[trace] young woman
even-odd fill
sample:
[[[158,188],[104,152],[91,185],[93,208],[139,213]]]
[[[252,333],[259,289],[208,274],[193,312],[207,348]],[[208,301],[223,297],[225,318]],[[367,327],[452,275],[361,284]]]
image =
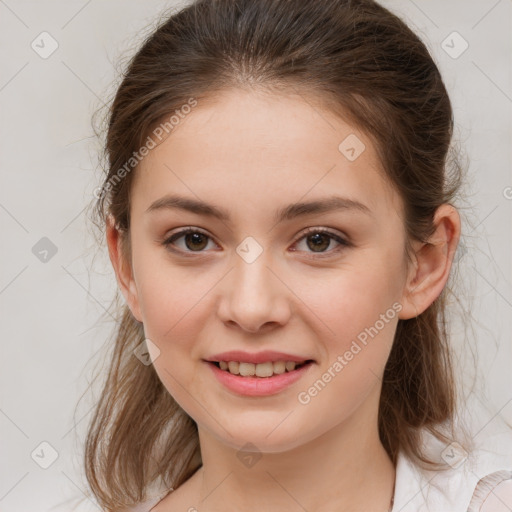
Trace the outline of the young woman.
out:
[[[85,459],[88,482],[100,505],[107,511],[376,511],[499,511],[512,484],[510,446],[499,444],[499,453],[489,457],[455,427],[456,397],[445,319],[447,285],[462,226],[454,204],[463,174],[457,160],[449,159],[454,113],[440,74],[423,42],[396,16],[372,0],[199,0],[171,16],[148,38],[130,63],[110,110],[106,146],[108,172],[95,205],[99,221],[104,223],[109,253],[125,302],[109,373],[88,434]]]

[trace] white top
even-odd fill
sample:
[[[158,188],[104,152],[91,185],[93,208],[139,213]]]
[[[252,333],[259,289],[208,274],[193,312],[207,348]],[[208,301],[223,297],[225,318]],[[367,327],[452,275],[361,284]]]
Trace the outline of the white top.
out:
[[[400,452],[397,463],[393,512],[512,512],[512,430],[505,427],[502,431],[485,439],[485,445],[475,445],[470,453],[466,453],[460,445],[453,443],[447,447],[442,445],[429,434],[425,434],[427,452],[430,456],[437,451],[438,459],[447,462],[449,469],[440,471],[428,471],[417,466]],[[152,499],[131,508],[130,512],[150,512],[169,492],[165,491]]]
[[[407,458],[401,455],[397,461],[395,497],[392,512],[512,512],[512,436],[509,431],[501,435],[496,435],[486,440],[486,449],[476,448],[468,455],[457,445],[450,446],[441,451],[441,458],[453,466],[445,471],[427,471],[415,465]]]

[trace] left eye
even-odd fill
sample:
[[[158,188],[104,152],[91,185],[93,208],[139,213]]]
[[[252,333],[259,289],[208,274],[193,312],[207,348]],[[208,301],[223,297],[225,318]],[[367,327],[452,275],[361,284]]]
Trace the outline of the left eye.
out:
[[[294,245],[300,245],[299,242],[304,241],[309,249],[314,253],[320,254],[337,252],[345,246],[351,245],[340,236],[324,229],[316,229],[310,229],[307,233],[297,240]],[[176,241],[182,239],[184,246],[180,247],[178,252],[188,253],[199,252],[203,252],[211,238],[205,233],[196,229],[188,228],[174,234],[162,243],[163,245],[176,252],[171,246],[177,246]],[[333,240],[339,245],[335,249],[327,251]]]
[[[312,253],[331,253],[336,252],[343,248],[343,246],[349,246],[348,242],[338,235],[329,231],[321,229],[311,229],[302,237],[297,241],[299,242],[304,240],[308,248],[312,249]],[[328,251],[325,250],[330,246],[332,241],[335,241],[338,245],[335,249]]]

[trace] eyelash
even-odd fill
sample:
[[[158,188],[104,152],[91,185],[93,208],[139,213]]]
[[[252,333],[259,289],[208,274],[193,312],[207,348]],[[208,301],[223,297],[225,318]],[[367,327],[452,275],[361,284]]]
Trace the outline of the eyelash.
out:
[[[330,251],[317,253],[311,252],[310,253],[314,259],[329,257],[339,252],[345,248],[352,246],[349,242],[341,237],[337,234],[325,228],[307,228],[300,238],[295,241],[294,245],[312,234],[320,234],[325,235],[339,243],[338,247]],[[212,238],[206,233],[196,228],[188,227],[172,235],[161,244],[174,253],[177,253],[186,257],[197,257],[193,254],[195,253],[199,254],[205,251],[185,251],[171,247],[175,241],[190,233],[197,233],[203,235],[212,241]]]

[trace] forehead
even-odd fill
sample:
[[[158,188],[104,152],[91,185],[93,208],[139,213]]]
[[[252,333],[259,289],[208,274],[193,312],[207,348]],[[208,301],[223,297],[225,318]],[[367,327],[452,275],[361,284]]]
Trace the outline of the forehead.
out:
[[[401,205],[396,193],[386,180],[373,144],[367,136],[345,120],[322,108],[313,98],[297,94],[273,94],[235,89],[221,92],[199,102],[172,130],[169,136],[144,158],[136,172],[134,186],[145,198],[146,203],[167,192],[180,191],[194,194],[200,197],[217,198],[219,202],[238,198],[252,204],[259,201],[267,205],[271,202],[286,203],[290,200],[309,199],[336,193],[356,198],[367,205],[378,214],[392,208],[400,212]]]

